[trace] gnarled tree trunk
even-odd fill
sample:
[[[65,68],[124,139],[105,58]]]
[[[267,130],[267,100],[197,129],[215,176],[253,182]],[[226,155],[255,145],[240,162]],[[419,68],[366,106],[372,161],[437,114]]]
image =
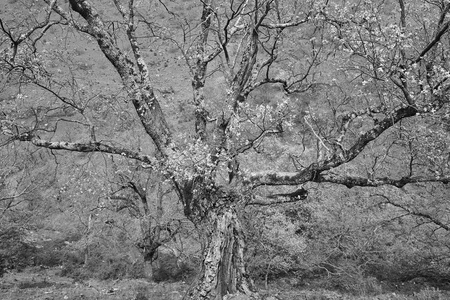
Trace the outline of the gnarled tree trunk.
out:
[[[244,260],[245,242],[244,233],[238,215],[238,210],[243,207],[236,202],[226,203],[217,201],[205,211],[201,220],[194,221],[204,236],[206,242],[203,252],[202,268],[198,279],[191,287],[183,299],[196,300],[221,300],[227,295],[246,295],[250,299],[258,299],[258,294],[252,291],[252,284],[247,273]]]

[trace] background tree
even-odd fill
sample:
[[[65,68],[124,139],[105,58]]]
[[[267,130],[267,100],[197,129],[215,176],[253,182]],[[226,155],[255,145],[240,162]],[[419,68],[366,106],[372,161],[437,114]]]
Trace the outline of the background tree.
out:
[[[2,52],[3,86],[20,96],[2,103],[18,105],[16,111],[43,105],[34,119],[19,125],[14,117],[2,121],[2,131],[8,143],[21,142],[52,150],[107,153],[138,161],[141,167],[151,169],[171,184],[186,216],[202,235],[203,247],[202,270],[197,282],[187,293],[187,299],[220,299],[228,294],[245,294],[256,299],[244,262],[245,241],[241,218],[247,205],[300,201],[308,195],[307,190],[323,183],[369,187],[389,185],[399,188],[422,182],[448,182],[448,135],[445,127],[448,110],[447,15],[450,5],[444,2],[389,3],[373,1],[303,1],[256,0],[216,2],[211,0],[189,3],[189,9],[184,15],[176,11],[178,3],[125,1],[112,0],[117,13],[105,9],[108,1],[93,4],[85,0],[69,0],[69,4],[51,0],[29,4],[31,16],[20,16],[24,22],[2,19]],[[183,96],[189,84],[172,75],[179,86],[171,89],[161,88],[154,81],[158,76],[157,62],[150,59],[146,62],[144,51],[157,48],[161,42],[172,42],[188,69],[177,74],[189,82],[194,95],[188,99]],[[98,49],[94,64],[80,53],[53,46],[54,42]],[[51,111],[71,112],[69,121],[64,121],[67,130],[60,130],[61,120],[48,117]],[[118,125],[140,123],[134,137],[119,130]],[[111,85],[103,76],[108,72],[114,72]],[[52,37],[62,38],[51,42],[45,39],[53,30]],[[182,120],[186,113],[192,113],[192,119]],[[168,17],[156,19],[156,13],[163,13]],[[189,124],[194,131],[183,130]],[[107,96],[103,90],[110,85]],[[425,145],[437,145],[428,150]]]

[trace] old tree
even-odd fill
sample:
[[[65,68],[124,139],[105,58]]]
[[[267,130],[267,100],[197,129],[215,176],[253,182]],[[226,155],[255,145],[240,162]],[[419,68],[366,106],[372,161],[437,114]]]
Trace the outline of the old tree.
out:
[[[240,220],[246,206],[298,201],[307,198],[309,187],[323,183],[367,187],[392,186],[399,189],[422,182],[447,183],[450,179],[448,160],[449,100],[449,1],[426,1],[326,1],[256,0],[230,1],[39,0],[35,1],[10,1],[11,15],[3,10],[1,20],[1,88],[5,95],[1,100],[2,147],[12,147],[27,144],[68,155],[78,152],[104,153],[139,162],[141,169],[159,173],[158,179],[171,185],[187,216],[203,237],[203,259],[199,278],[186,295],[186,299],[219,299],[228,294],[241,294],[258,298],[247,273],[244,260],[245,236]],[[123,135],[134,119],[139,121],[138,137]],[[80,140],[74,140],[66,133],[72,131],[86,132]],[[135,141],[147,140],[153,143],[143,146]],[[169,58],[178,62],[175,67],[168,65]],[[171,79],[173,84],[169,90],[164,84]],[[55,112],[68,112],[61,117],[55,117]],[[91,48],[92,54],[78,48]],[[118,123],[125,127],[117,130]]]

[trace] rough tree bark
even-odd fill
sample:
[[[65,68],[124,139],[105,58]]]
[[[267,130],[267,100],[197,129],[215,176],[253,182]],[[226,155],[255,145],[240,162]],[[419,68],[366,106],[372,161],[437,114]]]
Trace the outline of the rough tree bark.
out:
[[[250,299],[258,299],[258,294],[254,292],[251,280],[247,272],[244,260],[245,244],[245,235],[240,220],[240,216],[239,212],[242,212],[246,202],[243,196],[233,191],[226,191],[220,190],[207,195],[206,199],[185,198],[192,203],[186,203],[190,208],[187,215],[200,231],[205,242],[203,249],[203,255],[200,276],[187,292],[184,299],[203,300],[209,299],[219,300],[228,295],[244,295]]]
[[[203,230],[203,237],[207,241],[203,255],[201,274],[196,283],[189,291],[186,295],[185,299],[219,299],[228,294],[235,294],[239,293],[247,295],[253,295],[249,279],[244,262],[244,253],[245,245],[244,234],[235,208],[231,207],[227,207],[208,212],[206,219],[200,226]]]

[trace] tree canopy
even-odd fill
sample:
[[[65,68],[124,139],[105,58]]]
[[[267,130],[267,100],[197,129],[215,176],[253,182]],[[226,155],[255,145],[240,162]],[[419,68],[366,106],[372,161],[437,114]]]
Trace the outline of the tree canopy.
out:
[[[244,260],[245,242],[241,219],[245,207],[302,201],[307,198],[309,189],[324,183],[342,185],[348,188],[392,186],[399,189],[419,183],[440,184],[449,182],[449,41],[448,36],[450,3],[446,1],[294,1],[286,0],[202,1],[68,0],[44,0],[23,3],[16,16],[3,14],[0,20],[1,84],[1,145],[5,152],[24,145],[55,151],[107,154],[134,161],[140,172],[159,173],[156,179],[170,186],[183,207],[184,214],[203,235],[204,249],[201,276],[185,297],[189,299],[220,299],[225,295],[239,293],[258,298],[247,275]],[[27,188],[27,182],[18,183],[19,168],[1,175],[7,191],[0,201],[8,204]],[[423,214],[448,232],[448,223]],[[129,185],[144,200],[143,190]],[[397,203],[382,194],[392,206]]]

